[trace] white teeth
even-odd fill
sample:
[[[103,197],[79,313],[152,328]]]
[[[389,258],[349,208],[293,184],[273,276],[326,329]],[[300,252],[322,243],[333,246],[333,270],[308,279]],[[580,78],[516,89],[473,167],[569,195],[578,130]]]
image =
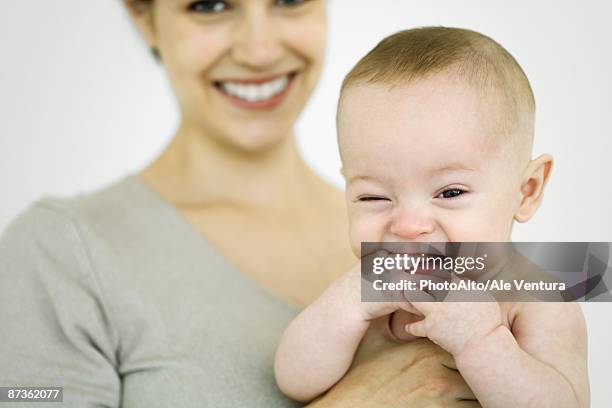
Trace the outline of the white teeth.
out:
[[[228,82],[221,82],[221,89],[226,93],[232,96],[251,102],[258,102],[267,100],[277,95],[286,89],[289,83],[288,75],[275,80],[259,84],[248,84]]]

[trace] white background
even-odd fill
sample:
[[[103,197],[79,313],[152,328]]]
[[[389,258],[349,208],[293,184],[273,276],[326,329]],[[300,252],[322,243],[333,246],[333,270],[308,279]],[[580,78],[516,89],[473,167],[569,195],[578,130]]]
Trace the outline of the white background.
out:
[[[333,116],[341,78],[358,59],[384,36],[401,29],[425,25],[446,25],[475,29],[493,37],[515,55],[531,80],[538,104],[535,153],[550,152],[557,161],[544,204],[533,221],[516,227],[514,239],[518,241],[612,241],[611,185],[612,154],[612,27],[609,23],[612,7],[610,0],[571,1],[563,0],[432,0],[427,2],[404,0],[331,0],[328,60],[322,81],[298,125],[298,138],[304,157],[320,174],[341,186]],[[153,158],[167,142],[177,122],[177,112],[161,67],[153,62],[128,21],[119,0],[4,0],[0,21],[0,195],[0,230],[31,201],[45,194],[69,194],[91,190],[138,169]],[[608,316],[612,309],[611,304],[585,304],[584,308],[589,328],[593,407],[610,406],[608,369],[612,366],[612,330]]]

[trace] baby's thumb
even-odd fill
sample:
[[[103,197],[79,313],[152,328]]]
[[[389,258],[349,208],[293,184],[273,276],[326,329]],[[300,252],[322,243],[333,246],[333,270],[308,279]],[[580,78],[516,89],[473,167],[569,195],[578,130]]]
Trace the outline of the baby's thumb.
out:
[[[419,337],[427,337],[425,322],[425,319],[419,321],[411,323],[406,324],[405,329],[408,333],[414,336]]]

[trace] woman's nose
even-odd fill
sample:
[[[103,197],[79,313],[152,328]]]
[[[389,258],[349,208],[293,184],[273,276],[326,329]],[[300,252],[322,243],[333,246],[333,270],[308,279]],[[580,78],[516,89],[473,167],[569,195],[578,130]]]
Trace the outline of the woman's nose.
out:
[[[232,50],[233,57],[239,63],[255,70],[263,70],[271,68],[275,66],[282,56],[283,48],[277,28],[268,12],[262,10],[247,13],[239,23],[240,25],[235,34],[235,38]]]
[[[435,231],[435,225],[433,219],[422,209],[413,206],[409,208],[398,208],[393,212],[389,230],[394,237],[403,240],[410,240],[423,238]]]

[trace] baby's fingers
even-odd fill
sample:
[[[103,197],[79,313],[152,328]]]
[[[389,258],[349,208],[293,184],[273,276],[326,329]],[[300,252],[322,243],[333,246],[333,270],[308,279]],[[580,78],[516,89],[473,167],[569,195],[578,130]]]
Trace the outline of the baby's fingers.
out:
[[[406,324],[405,329],[408,333],[414,336],[419,337],[427,337],[427,335],[425,323],[425,319],[419,321],[411,323]]]

